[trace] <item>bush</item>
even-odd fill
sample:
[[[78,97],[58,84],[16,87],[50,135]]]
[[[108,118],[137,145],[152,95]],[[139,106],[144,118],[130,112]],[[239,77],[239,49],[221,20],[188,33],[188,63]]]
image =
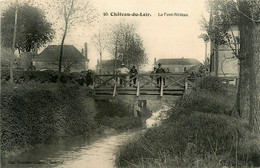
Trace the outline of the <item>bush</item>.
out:
[[[19,84],[27,84],[28,82],[33,81],[41,83],[56,83],[58,79],[58,71],[48,70],[46,71],[14,71],[14,83]],[[83,73],[78,72],[74,72],[72,73],[62,73],[61,76],[61,82],[64,83],[76,84],[83,85],[85,82],[86,84],[86,73],[82,72]],[[5,70],[1,72],[1,84],[5,86],[10,79],[10,75],[9,71]]]
[[[219,78],[213,77],[205,77],[200,80],[196,81],[195,87],[193,89],[189,94],[184,95],[181,99],[177,100],[176,104],[179,108],[186,109],[191,112],[196,111],[208,113],[221,114],[231,115],[233,111],[235,104],[235,100],[236,90],[235,86],[226,84],[223,84]]]
[[[189,94],[184,96],[176,102],[176,106],[181,107],[179,108],[187,109],[191,112],[194,111],[198,111],[207,113],[222,114],[231,115],[235,104],[235,100],[233,96],[226,95],[226,97],[222,94],[215,93],[217,94],[211,94],[213,93],[206,90],[200,90],[199,92],[197,91],[193,91]]]
[[[67,136],[82,135],[90,135],[98,130],[98,126],[94,119],[96,111],[93,100],[89,96],[89,91],[83,87],[75,86],[68,86],[58,87],[54,84],[40,84],[36,85],[34,84],[27,86],[20,86],[16,88],[3,87],[1,97],[1,145],[3,152],[14,149],[14,147],[24,147],[28,145],[32,145],[45,142],[52,138]]]
[[[230,116],[235,103],[235,97],[236,91],[235,87],[231,85],[223,84],[219,78],[213,77],[204,77],[200,80],[196,81],[195,86],[190,93],[185,95],[177,101],[175,107],[168,111],[169,118],[164,121],[160,126],[149,129],[142,135],[122,147],[117,157],[117,165],[120,167],[128,166],[133,167],[217,167],[230,166],[260,166],[260,147],[259,136],[251,134],[247,123],[242,119],[235,118]]]
[[[99,112],[95,117],[96,120],[102,125],[107,126],[113,128],[117,130],[126,130],[139,127],[142,126],[142,122],[141,118],[137,118],[133,116],[133,107],[128,103],[124,101],[118,100],[113,100],[111,101],[100,101],[96,102],[96,108],[97,108]]]
[[[206,114],[197,112],[189,114],[180,112],[172,111],[174,117],[166,121],[161,126],[150,129],[143,135],[136,140],[130,142],[123,147],[117,158],[117,164],[122,167],[123,166],[129,165],[129,163],[144,165],[158,162],[163,163],[167,162],[166,158],[180,161],[182,165],[189,164],[185,167],[194,167],[192,165],[198,159],[212,162],[204,164],[212,164],[214,159],[215,164],[219,164],[222,166],[230,166],[236,164],[236,155],[238,159],[238,164],[243,165],[252,163],[255,167],[260,165],[259,160],[255,159],[260,157],[260,144],[256,141],[257,137],[250,134],[246,124],[241,120],[235,119],[231,117],[224,115]],[[212,155],[211,159],[207,158]]]
[[[195,85],[194,90],[203,89],[207,90],[214,93],[219,93],[225,91],[227,86],[225,86],[227,85],[221,82],[223,81],[219,78],[214,76],[205,76],[198,80],[196,80]]]

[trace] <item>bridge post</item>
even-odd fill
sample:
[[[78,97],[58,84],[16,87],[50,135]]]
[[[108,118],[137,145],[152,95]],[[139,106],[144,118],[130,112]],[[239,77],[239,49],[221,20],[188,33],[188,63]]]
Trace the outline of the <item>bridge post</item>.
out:
[[[133,109],[134,117],[138,117],[138,111],[140,114],[140,110],[141,110],[138,103],[138,99],[136,98],[134,98],[133,103]]]
[[[117,96],[116,95],[117,83],[115,83],[113,93],[113,97]]]
[[[163,79],[162,77],[160,84],[161,84],[160,93],[160,97],[164,96],[163,95],[163,88],[164,86]]]
[[[187,79],[186,77],[184,81],[185,81],[185,87],[184,92],[186,92],[188,88],[188,84]]]
[[[137,84],[137,89],[136,96],[139,96],[140,94],[140,83],[138,79]]]

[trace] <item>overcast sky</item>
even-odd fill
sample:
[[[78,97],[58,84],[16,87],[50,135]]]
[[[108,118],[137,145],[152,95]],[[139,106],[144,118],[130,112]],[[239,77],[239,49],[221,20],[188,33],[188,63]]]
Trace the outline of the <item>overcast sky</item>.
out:
[[[205,10],[205,0],[130,0],[91,0],[92,3],[97,11],[96,11],[99,16],[96,21],[92,26],[86,27],[77,26],[70,30],[64,44],[71,44],[76,46],[80,50],[84,47],[84,42],[88,42],[89,50],[90,68],[95,68],[96,63],[99,56],[91,42],[90,38],[93,33],[100,28],[103,29],[102,25],[105,23],[112,24],[117,22],[122,19],[126,21],[130,21],[136,23],[138,32],[143,40],[149,62],[149,64],[143,69],[147,70],[151,70],[154,58],[158,59],[163,58],[195,58],[202,62],[203,62],[205,50],[205,45],[202,39],[197,37],[203,32],[200,29],[199,21],[202,15],[207,17],[208,14]],[[150,13],[151,17],[117,16],[103,16],[104,11],[109,13],[113,12],[130,13]],[[189,16],[158,16],[158,12],[164,15],[164,13],[181,13]],[[58,32],[56,37],[51,44],[60,44],[61,40],[61,33]],[[108,53],[104,53],[104,59],[108,59],[111,58]],[[42,0],[38,2],[43,3],[48,0]],[[51,21],[52,18],[47,18]]]

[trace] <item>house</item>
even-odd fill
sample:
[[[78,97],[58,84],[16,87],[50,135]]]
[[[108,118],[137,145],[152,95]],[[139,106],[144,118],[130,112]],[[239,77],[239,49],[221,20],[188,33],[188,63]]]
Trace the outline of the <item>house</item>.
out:
[[[85,55],[83,55],[83,50],[81,54],[81,52],[77,50],[75,46],[71,45],[64,45],[63,51],[62,66],[62,71],[73,72],[77,72],[86,71],[88,68],[89,59],[87,57],[87,45],[85,42]],[[36,68],[36,70],[58,70],[59,62],[60,49],[61,45],[50,45],[34,58],[32,59],[33,63],[33,64]]]
[[[100,74],[112,74],[116,71],[114,70],[117,69],[121,67],[122,62],[120,60],[116,60],[113,59],[109,60],[102,60],[102,67],[101,65],[99,61],[99,59],[97,64],[96,67],[96,72]]]
[[[24,70],[29,70],[32,63],[32,60],[35,54],[31,52],[24,52],[20,54],[20,68]]]
[[[6,48],[1,46],[0,53],[0,58],[1,70],[9,70],[10,68],[10,58],[12,58],[13,57],[13,53],[11,49],[10,48]],[[19,56],[18,52],[16,53],[15,51],[14,58],[13,63],[13,67],[14,69],[18,69],[19,67]]]
[[[211,46],[210,53],[210,71],[213,75],[221,77],[238,77],[239,75],[239,61],[236,57],[233,50],[231,49],[230,45],[226,44],[219,45],[217,48],[214,44],[214,41],[211,40],[210,45]],[[231,26],[231,27],[228,32],[229,34],[233,34],[236,39],[239,39],[239,31],[238,26]],[[237,51],[239,46],[238,43],[236,45],[234,41],[232,43],[232,48],[235,49],[236,47]]]
[[[13,55],[11,49],[6,49],[8,48],[1,47],[1,53],[0,51],[1,59],[0,57],[1,61],[1,70],[9,70],[10,66],[10,59]]]
[[[159,59],[156,63],[157,66],[160,62],[162,66],[167,72],[169,69],[169,72],[184,72],[190,69],[191,67],[201,65],[201,63],[197,60],[193,58],[174,58],[170,59]]]
[[[240,34],[238,25],[231,25],[227,33],[231,36],[230,41],[226,39],[227,43],[225,44],[219,45],[215,44],[215,42],[209,35],[210,41],[210,73],[215,76],[222,77],[238,77],[239,75],[239,60],[235,57],[235,52],[238,52],[239,48],[239,42]],[[210,13],[209,26],[209,27],[213,27],[215,22],[212,12]]]

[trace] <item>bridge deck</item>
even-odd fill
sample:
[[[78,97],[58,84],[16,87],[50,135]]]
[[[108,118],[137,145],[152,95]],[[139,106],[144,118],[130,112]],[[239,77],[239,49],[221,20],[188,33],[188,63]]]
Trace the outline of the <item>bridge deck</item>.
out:
[[[94,89],[95,97],[102,99],[102,97],[105,99],[115,97],[122,95],[128,95],[133,97],[138,96],[151,96],[155,97],[159,96],[161,97],[166,96],[179,96],[183,95],[185,91],[192,83],[188,78],[188,74],[180,73],[166,73],[162,74],[139,74],[131,79],[128,75],[94,75]],[[136,82],[134,85],[133,80],[136,77]],[[161,81],[160,79],[165,79]],[[158,80],[161,82],[156,81]]]

